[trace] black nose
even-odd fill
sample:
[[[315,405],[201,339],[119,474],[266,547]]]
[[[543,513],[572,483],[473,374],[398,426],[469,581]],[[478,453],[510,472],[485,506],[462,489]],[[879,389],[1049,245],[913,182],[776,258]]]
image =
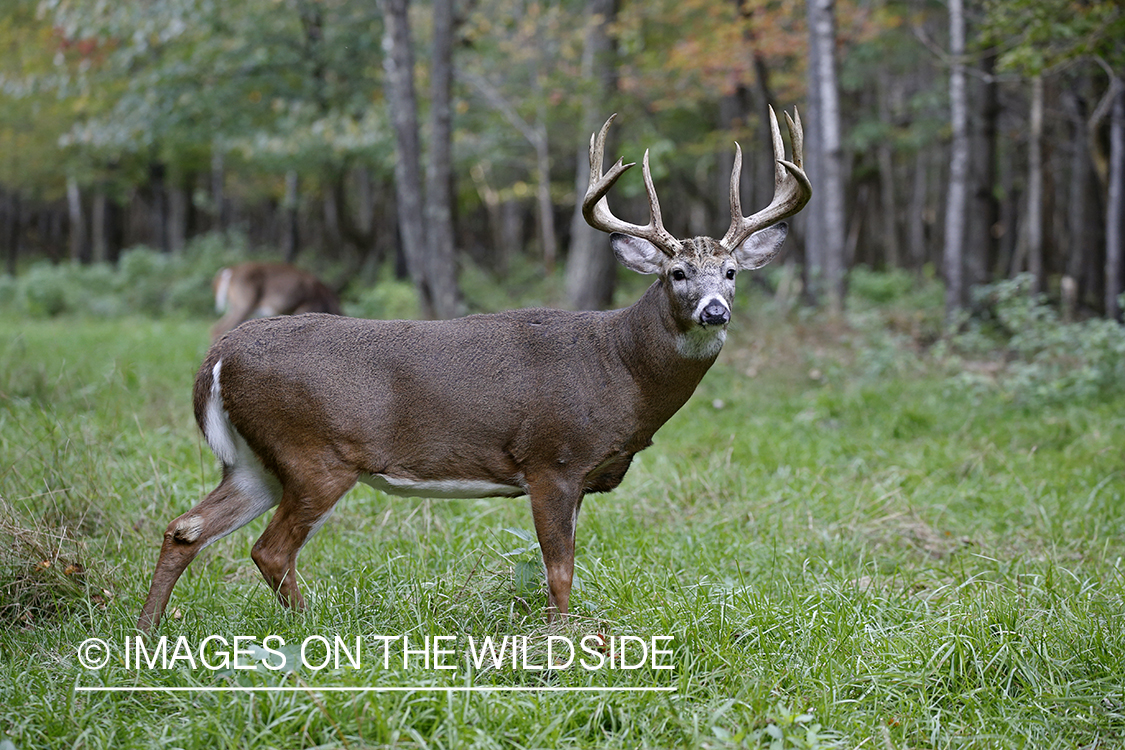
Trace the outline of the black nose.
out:
[[[714,301],[707,305],[702,312],[700,318],[700,322],[704,325],[724,325],[729,322],[730,316],[728,309],[718,301]]]

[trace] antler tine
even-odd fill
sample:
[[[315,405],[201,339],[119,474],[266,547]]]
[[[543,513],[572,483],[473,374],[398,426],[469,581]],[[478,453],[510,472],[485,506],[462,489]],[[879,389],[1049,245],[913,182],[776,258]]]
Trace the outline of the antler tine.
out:
[[[602,174],[605,142],[609,127],[617,114],[609,116],[599,133],[591,135],[590,156],[590,179],[588,189],[582,204],[583,216],[592,227],[607,232],[618,232],[649,240],[665,254],[672,257],[682,246],[663,226],[657,195],[652,181],[647,149],[643,161],[643,174],[650,207],[650,219],[648,224],[643,226],[622,221],[613,215],[608,206],[607,193],[621,175],[635,163],[623,164],[620,158],[606,175]]]
[[[739,194],[739,181],[741,170],[741,148],[737,148],[731,186],[731,225],[721,242],[724,247],[733,250],[755,231],[774,224],[798,212],[808,203],[812,193],[811,185],[803,169],[803,131],[798,113],[795,120],[786,113],[786,122],[793,148],[793,161],[784,160],[785,150],[776,116],[772,107],[769,108],[770,122],[775,161],[775,194],[769,206],[749,217],[742,216]]]

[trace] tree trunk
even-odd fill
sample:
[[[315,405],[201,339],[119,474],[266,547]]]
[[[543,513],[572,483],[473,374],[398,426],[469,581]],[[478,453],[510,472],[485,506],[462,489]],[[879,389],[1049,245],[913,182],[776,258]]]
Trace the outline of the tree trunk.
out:
[[[877,155],[879,174],[879,184],[883,242],[883,256],[886,267],[891,270],[900,267],[902,261],[897,222],[898,213],[894,172],[894,153],[890,139],[882,139],[877,147]],[[888,126],[892,121],[889,87],[889,76],[886,71],[880,71],[877,80],[880,119]]]
[[[396,156],[395,169],[396,195],[401,244],[409,274],[418,292],[421,311],[424,317],[435,318],[437,314],[426,276],[426,243],[423,213],[422,181],[417,104],[413,75],[414,59],[408,17],[409,0],[382,0],[386,29],[384,66],[387,74],[387,98],[396,140]]]
[[[1090,236],[1086,206],[1087,187],[1091,179],[1091,169],[1088,149],[1084,100],[1074,87],[1068,87],[1063,93],[1063,102],[1070,124],[1071,145],[1067,213],[1068,238],[1064,245],[1067,249],[1064,275],[1061,283],[1062,293],[1062,307],[1064,318],[1069,321],[1075,318],[1086,286],[1083,277]]]
[[[997,240],[994,231],[999,221],[999,206],[995,192],[997,119],[999,115],[998,85],[993,75],[996,57],[993,53],[981,58],[980,80],[977,84],[974,111],[970,118],[970,140],[969,191],[963,265],[967,292],[971,287],[989,283],[997,262]],[[967,294],[961,301],[967,302]]]
[[[353,170],[353,175],[356,205],[356,226],[359,232],[365,239],[362,251],[364,257],[370,250],[375,230],[374,221],[374,202],[372,181],[369,169],[364,165]]]
[[[909,237],[907,262],[914,271],[921,272],[927,256],[926,247],[926,205],[927,201],[929,164],[928,153],[925,149],[920,149],[915,156],[910,205],[908,216],[908,229]]]
[[[431,142],[427,173],[426,232],[427,276],[434,312],[438,318],[452,318],[464,313],[457,281],[457,266],[452,207],[453,182],[452,169],[452,90],[453,0],[434,0],[431,81]]]
[[[171,252],[168,216],[168,206],[166,184],[166,166],[158,162],[151,162],[149,173],[149,181],[152,199],[151,222],[154,243],[162,252],[167,253]]]
[[[581,201],[587,190],[590,172],[588,142],[584,138],[601,128],[608,105],[616,89],[616,49],[610,30],[617,13],[617,0],[587,0],[588,22],[582,68],[586,95],[583,101],[583,128],[576,157],[576,207],[571,221],[570,242],[565,281],[567,302],[573,310],[605,309],[611,306],[616,285],[616,262],[605,234],[589,226],[582,215]],[[607,143],[607,151],[612,153],[612,143]]]
[[[1106,209],[1106,236],[1105,297],[1106,317],[1119,321],[1123,318],[1119,300],[1122,290],[1123,256],[1125,256],[1125,87],[1119,87],[1112,108],[1110,126],[1109,185]]]
[[[104,183],[99,183],[95,188],[92,200],[91,213],[91,246],[92,260],[96,263],[105,263],[109,260],[108,213],[108,200]]]
[[[16,276],[19,251],[21,218],[20,213],[20,199],[17,190],[13,189],[5,194],[4,207],[3,239],[6,247],[5,258],[5,263],[8,276]]]
[[[808,0],[810,48],[815,48],[816,69],[810,72],[812,87],[817,90],[816,103],[819,110],[816,121],[820,142],[819,156],[822,160],[819,172],[819,184],[814,185],[813,203],[819,195],[819,206],[812,205],[811,212],[823,214],[823,256],[824,286],[830,311],[836,315],[842,310],[845,261],[846,221],[844,194],[844,172],[838,88],[835,57],[836,31],[834,0]]]
[[[283,210],[282,246],[283,256],[287,263],[292,263],[295,259],[299,249],[299,174],[295,169],[289,169],[285,175],[285,189],[282,206]]]
[[[70,260],[75,263],[85,263],[89,260],[86,248],[86,229],[85,214],[83,210],[81,193],[76,178],[68,176],[66,185],[69,226],[69,249]]]
[[[226,229],[227,215],[225,209],[225,174],[223,154],[217,146],[213,146],[211,167],[212,229],[223,233]]]
[[[1041,292],[1044,287],[1043,242],[1043,175],[1042,152],[1044,101],[1043,80],[1041,74],[1032,78],[1032,90],[1030,116],[1026,221],[1027,241],[1027,268],[1033,279],[1033,292]]]
[[[169,215],[168,219],[169,223],[169,248],[171,252],[178,253],[183,249],[186,243],[189,219],[190,191],[190,179],[186,190],[183,185],[174,185],[169,188],[168,193]]]
[[[822,108],[818,75],[820,70],[820,46],[813,43],[813,31],[816,19],[816,0],[806,0],[806,18],[810,36],[809,49],[806,114],[804,125],[804,167],[813,189],[813,195],[806,209],[798,215],[805,221],[805,235],[803,279],[805,301],[809,304],[818,304],[822,294],[824,271],[824,251],[826,244],[826,227],[820,195],[823,178],[824,157],[822,127],[820,121]]]
[[[966,31],[962,0],[949,0],[950,35],[950,54],[953,61],[950,82],[950,96],[952,135],[949,183],[946,203],[943,267],[946,285],[945,304],[947,320],[951,320],[964,301],[962,256],[964,246],[969,152],[967,95],[964,56]]]
[[[540,56],[536,56],[531,73],[531,89],[533,100],[537,102],[535,124],[532,128],[533,135],[531,139],[536,155],[536,199],[541,251],[545,272],[553,275],[557,256],[557,237],[555,228],[553,203],[550,192],[551,174],[551,167],[547,123],[548,111],[540,78],[541,61]]]

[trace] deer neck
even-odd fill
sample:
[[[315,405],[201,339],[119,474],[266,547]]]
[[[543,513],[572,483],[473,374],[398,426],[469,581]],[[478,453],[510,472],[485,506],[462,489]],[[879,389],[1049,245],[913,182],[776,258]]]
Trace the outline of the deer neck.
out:
[[[654,432],[686,402],[717,357],[725,337],[725,331],[718,329],[699,329],[684,331],[677,325],[662,280],[657,280],[634,305],[617,312],[621,317],[612,328],[615,350],[624,367],[628,370],[637,390],[637,404],[642,430]]]

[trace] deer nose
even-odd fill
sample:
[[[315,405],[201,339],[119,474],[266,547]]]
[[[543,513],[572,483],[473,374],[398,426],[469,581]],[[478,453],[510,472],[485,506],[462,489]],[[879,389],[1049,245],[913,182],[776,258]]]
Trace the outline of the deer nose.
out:
[[[716,299],[705,306],[700,315],[700,323],[705,326],[712,325],[724,325],[728,323],[730,319],[730,313],[728,308],[718,300]]]

